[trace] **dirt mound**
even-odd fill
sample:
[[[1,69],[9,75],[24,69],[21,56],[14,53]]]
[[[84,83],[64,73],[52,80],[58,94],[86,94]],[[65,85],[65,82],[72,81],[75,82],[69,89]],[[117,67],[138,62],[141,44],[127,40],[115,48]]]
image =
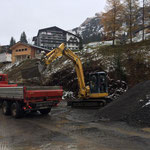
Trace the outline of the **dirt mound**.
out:
[[[100,110],[98,114],[99,115],[101,120],[108,120],[106,119],[113,121],[125,121],[132,125],[139,125],[150,126],[150,86],[150,79],[149,81],[143,82],[135,86],[123,95],[117,100],[111,103],[107,106]]]
[[[19,84],[22,83],[23,83],[23,77],[22,79],[23,75],[22,70],[25,70],[29,67],[34,68],[32,67],[36,66],[36,64],[38,60],[36,59],[29,59],[22,61],[22,62],[14,64],[11,68],[5,71],[5,73],[9,74],[8,75],[8,78],[10,82],[14,82]],[[33,69],[29,72],[27,73],[31,75],[29,76],[33,76],[33,74],[37,74],[37,71],[34,69]]]

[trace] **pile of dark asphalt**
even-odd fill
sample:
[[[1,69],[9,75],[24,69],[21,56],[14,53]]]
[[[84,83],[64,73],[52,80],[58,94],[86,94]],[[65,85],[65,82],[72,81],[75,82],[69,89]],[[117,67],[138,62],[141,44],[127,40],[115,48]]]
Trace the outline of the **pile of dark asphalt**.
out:
[[[124,94],[117,100],[112,102],[105,107],[99,110],[98,115],[99,119],[101,120],[120,121],[125,121],[131,125],[138,126],[150,126],[150,81],[147,81],[140,83],[135,86],[129,90]]]

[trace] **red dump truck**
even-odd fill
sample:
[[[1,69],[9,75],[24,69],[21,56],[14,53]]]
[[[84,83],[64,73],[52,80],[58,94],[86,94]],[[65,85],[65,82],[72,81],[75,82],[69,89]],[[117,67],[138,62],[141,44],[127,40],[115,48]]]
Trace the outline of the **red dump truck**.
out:
[[[63,94],[63,90],[61,86],[19,86],[16,84],[9,84],[8,82],[8,78],[7,74],[0,74],[0,103],[2,107],[2,111],[4,115],[11,115],[15,118],[19,118],[23,116],[24,113],[29,112],[35,111],[39,110],[41,114],[48,114],[51,110],[52,107],[57,105],[62,99]]]

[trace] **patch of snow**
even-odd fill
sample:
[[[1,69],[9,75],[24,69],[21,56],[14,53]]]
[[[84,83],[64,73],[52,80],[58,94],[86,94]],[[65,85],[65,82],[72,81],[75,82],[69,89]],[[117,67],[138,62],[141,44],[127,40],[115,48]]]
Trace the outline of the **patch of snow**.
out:
[[[66,60],[67,61],[63,62],[64,65],[68,63],[70,61]]]
[[[72,91],[64,91],[63,94],[62,99],[73,98],[74,98],[73,93]]]
[[[89,48],[85,51],[88,53],[92,53],[93,51],[94,50]]]
[[[146,104],[141,107],[144,107],[150,105],[150,99]]]
[[[139,102],[143,102],[145,100],[140,99]]]

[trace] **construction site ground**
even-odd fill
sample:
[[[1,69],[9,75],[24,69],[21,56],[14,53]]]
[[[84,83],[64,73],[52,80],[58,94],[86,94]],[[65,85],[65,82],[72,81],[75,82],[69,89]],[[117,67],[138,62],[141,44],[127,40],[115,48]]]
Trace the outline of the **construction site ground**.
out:
[[[134,127],[127,124],[123,122],[100,121],[96,114],[100,111],[97,109],[90,110],[86,109],[74,109],[66,106],[66,102],[64,101],[57,107],[53,108],[50,114],[46,116],[43,116],[38,113],[28,114],[24,117],[20,119],[15,119],[10,116],[4,116],[0,112],[0,119],[1,117],[0,126],[0,150],[61,150],[114,150],[150,150],[150,128]]]
[[[76,109],[68,107],[64,100],[46,116],[42,116],[39,112],[27,115],[20,119],[15,119],[10,116],[4,116],[0,112],[0,150],[88,150],[150,150],[150,72],[150,55],[149,51],[150,51],[149,41],[147,41],[131,45],[119,46],[112,47],[110,46],[99,47],[84,51],[78,52],[77,55],[80,56],[83,66],[86,84],[89,85],[89,73],[102,71],[106,71],[108,73],[109,85],[109,95],[114,101],[102,108],[90,110],[86,109]],[[51,86],[62,85],[65,92],[69,91],[74,92],[74,96],[76,96],[79,89],[75,70],[73,64],[65,58],[60,58],[54,62],[40,75],[35,68],[37,61],[36,59],[28,60],[12,65],[4,65],[0,71],[8,74],[10,83],[17,83],[18,85],[31,86],[38,85]],[[21,72],[25,69],[35,67],[32,71],[27,74]],[[36,75],[40,77],[35,77]]]

